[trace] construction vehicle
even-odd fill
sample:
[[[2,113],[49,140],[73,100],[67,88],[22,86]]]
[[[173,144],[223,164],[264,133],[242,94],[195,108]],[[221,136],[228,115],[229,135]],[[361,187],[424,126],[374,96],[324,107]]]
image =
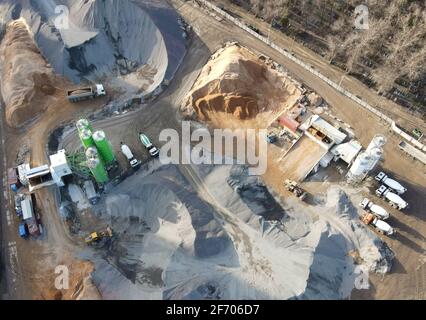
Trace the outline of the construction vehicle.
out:
[[[158,157],[160,152],[150,141],[148,137],[144,134],[143,133],[139,133],[139,137],[142,143],[149,152],[152,157]]]
[[[375,180],[382,183],[400,195],[406,192],[407,190],[406,188],[402,186],[399,182],[393,179],[392,179],[383,172],[381,172],[375,176]]]
[[[91,233],[90,235],[85,238],[85,241],[87,245],[91,245],[92,244],[100,241],[103,239],[107,238],[111,238],[113,234],[113,230],[109,227],[108,226],[105,230],[97,232],[96,231]]]
[[[141,163],[141,161],[136,159],[135,158],[130,148],[122,142],[121,143],[121,150],[128,160],[132,168],[136,169],[136,168],[140,167]]]
[[[367,198],[364,198],[360,204],[361,207],[366,211],[370,213],[372,213],[377,217],[382,220],[385,220],[389,218],[389,213],[383,208],[375,204]]]
[[[395,231],[389,224],[378,218],[372,213],[366,213],[362,218],[363,223],[370,226],[374,227],[378,232],[387,235],[391,235],[395,233]]]
[[[39,222],[39,216],[34,212],[34,208],[33,201],[35,201],[34,197],[30,195],[25,195],[22,201],[21,200],[22,213],[22,217],[23,221],[27,224],[28,230],[30,235],[34,236],[38,236],[41,234],[41,230]]]
[[[286,178],[284,185],[286,189],[296,195],[300,200],[304,201],[307,195],[306,191],[305,191],[300,187],[298,185],[295,181],[287,179]]]
[[[16,168],[9,168],[8,171],[7,177],[8,181],[8,185],[9,185],[12,191],[16,193],[22,185],[20,181],[19,180],[19,176],[18,169]]]
[[[391,206],[399,210],[402,210],[408,207],[408,203],[401,198],[400,196],[395,193],[392,192],[387,186],[383,185],[381,186],[376,191],[376,195],[385,199],[389,202]]]
[[[103,85],[101,84],[96,84],[93,88],[93,86],[74,89],[72,90],[68,90],[66,94],[69,101],[74,103],[80,101],[91,99],[93,99],[97,97],[105,96],[106,92]]]
[[[93,180],[88,180],[83,183],[83,188],[87,198],[92,205],[96,205],[100,198],[100,196],[96,191],[95,187],[92,181]]]

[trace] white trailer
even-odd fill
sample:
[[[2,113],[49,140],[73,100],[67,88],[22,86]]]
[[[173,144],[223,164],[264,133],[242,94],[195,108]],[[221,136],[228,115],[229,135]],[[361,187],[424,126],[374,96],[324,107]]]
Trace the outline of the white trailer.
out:
[[[136,159],[135,158],[130,148],[126,145],[122,143],[121,144],[121,150],[128,160],[132,168],[136,168],[141,165],[141,161],[140,161]]]
[[[383,172],[378,173],[374,179],[382,183],[394,191],[398,194],[400,194],[400,195],[406,192],[407,190],[406,188],[402,186],[399,182],[393,179],[392,179]]]
[[[389,218],[389,213],[383,208],[375,204],[367,198],[364,198],[360,205],[363,209],[374,214],[377,217],[382,220],[385,220]]]
[[[397,194],[392,192],[387,186],[383,185],[380,188],[376,190],[376,195],[385,199],[389,202],[391,206],[399,210],[402,210],[408,207],[408,203],[404,200]]]

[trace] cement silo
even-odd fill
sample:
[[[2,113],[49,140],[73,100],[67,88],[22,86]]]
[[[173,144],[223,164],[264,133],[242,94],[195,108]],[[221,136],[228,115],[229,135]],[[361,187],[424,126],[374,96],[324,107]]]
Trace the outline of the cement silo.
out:
[[[95,145],[94,139],[93,139],[91,130],[86,128],[81,131],[79,135],[82,143],[85,149],[89,148],[90,147],[94,147]]]
[[[76,126],[79,133],[83,131],[84,129],[88,129],[92,131],[93,131],[93,129],[90,123],[87,119],[81,119],[77,121]]]
[[[99,153],[97,149],[95,148],[97,147],[88,147],[86,151],[86,155],[87,159],[96,158],[100,157],[99,156]]]
[[[366,150],[369,154],[373,148],[381,148],[385,145],[387,140],[385,136],[378,134],[379,135],[375,135],[369,145]]]
[[[370,169],[371,164],[372,160],[370,154],[365,151],[358,155],[347,174],[347,178],[348,182],[359,182],[363,180]]]
[[[373,170],[381,159],[382,159],[383,153],[383,149],[380,147],[373,147],[368,151],[370,158],[370,160],[369,171]]]
[[[106,164],[110,164],[114,162],[116,158],[112,148],[111,144],[107,139],[104,131],[96,131],[93,135],[93,139],[96,146],[102,159],[104,160]]]
[[[108,179],[108,174],[104,166],[100,160],[99,158],[89,158],[91,159],[87,159],[87,165],[95,179],[97,183],[103,184],[104,183],[108,182],[109,178]]]

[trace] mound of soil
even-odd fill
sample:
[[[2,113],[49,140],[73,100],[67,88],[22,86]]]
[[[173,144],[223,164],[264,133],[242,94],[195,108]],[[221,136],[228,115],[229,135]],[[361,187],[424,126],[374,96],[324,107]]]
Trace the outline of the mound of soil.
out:
[[[6,107],[6,119],[9,125],[13,127],[18,127],[35,118],[47,108],[49,97],[55,93],[54,81],[52,71],[40,53],[29,33],[26,25],[21,19],[10,23],[7,27],[5,36],[0,47],[1,63],[1,91]]]
[[[255,119],[259,114],[275,115],[294,105],[301,94],[295,83],[274,68],[274,66],[266,63],[264,57],[259,57],[247,49],[236,44],[231,44],[215,53],[203,69],[193,88],[182,105],[182,110],[186,116],[208,121],[218,113],[224,113],[232,116],[237,120]]]

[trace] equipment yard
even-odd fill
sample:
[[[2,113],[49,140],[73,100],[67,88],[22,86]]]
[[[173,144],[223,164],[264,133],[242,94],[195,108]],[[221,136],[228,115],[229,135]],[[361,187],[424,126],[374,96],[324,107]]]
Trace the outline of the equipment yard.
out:
[[[25,1],[2,1],[0,16],[4,29],[0,46],[1,125],[0,174],[4,185],[0,194],[1,299],[79,300],[84,299],[185,299],[244,300],[267,299],[426,299],[426,180],[425,151],[418,148],[426,139],[403,139],[388,123],[271,46],[270,39],[333,81],[345,76],[345,88],[375,106],[379,95],[318,55],[237,6],[226,1],[226,12],[203,1],[160,0],[106,1],[45,1],[39,7]],[[397,125],[426,131],[425,121],[390,102],[382,106]],[[70,28],[56,30],[51,16],[59,2],[70,7]],[[224,15],[229,12],[268,37],[265,42],[237,25]],[[67,287],[58,285],[58,277],[65,269],[70,273]],[[216,134],[226,131],[232,139],[217,145]],[[194,162],[193,148],[211,162]],[[264,158],[266,170],[253,174],[255,165],[260,169]],[[251,155],[258,163],[247,163],[242,160]],[[167,141],[175,131],[180,141]],[[178,161],[163,150],[177,152]]]

